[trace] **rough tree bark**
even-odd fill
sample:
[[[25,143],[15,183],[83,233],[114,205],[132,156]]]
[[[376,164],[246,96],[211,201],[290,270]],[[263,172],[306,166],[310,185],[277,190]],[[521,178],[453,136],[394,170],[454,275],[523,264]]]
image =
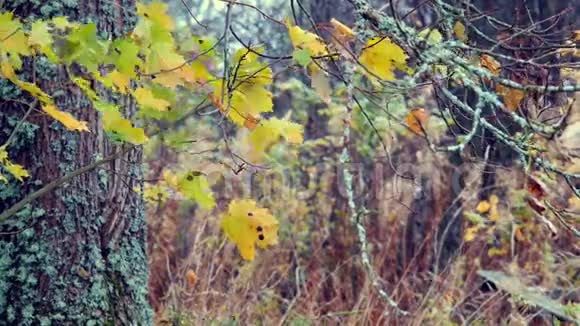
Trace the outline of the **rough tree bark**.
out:
[[[145,236],[144,205],[141,197],[131,189],[142,181],[141,150],[132,149],[118,159],[77,177],[54,191],[35,201],[0,225],[0,324],[45,325],[152,324],[152,314],[147,301],[147,281],[148,275]],[[42,89],[53,96],[57,105],[80,119],[88,121],[91,133],[69,132],[52,119],[34,111],[18,130],[9,148],[10,158],[27,168],[32,176],[24,183],[13,181],[7,184],[0,183],[0,212],[49,182],[120,150],[119,146],[108,141],[101,125],[98,114],[79,90],[72,86],[64,69],[53,65],[43,58],[36,58],[34,62],[26,61],[20,78],[36,82]],[[23,19],[47,19],[64,15],[79,22],[96,22],[100,38],[120,37],[132,28],[135,22],[135,0],[0,0],[1,10],[11,11]],[[27,108],[12,100],[31,101],[30,97],[6,80],[0,79],[0,144],[4,143]],[[110,98],[118,103],[129,116],[136,106],[129,98]]]

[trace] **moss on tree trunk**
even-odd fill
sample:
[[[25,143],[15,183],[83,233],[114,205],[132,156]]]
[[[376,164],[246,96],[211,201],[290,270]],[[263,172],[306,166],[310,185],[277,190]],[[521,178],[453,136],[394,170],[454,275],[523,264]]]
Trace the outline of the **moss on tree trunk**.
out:
[[[146,238],[143,200],[132,188],[139,186],[142,179],[141,150],[131,150],[121,158],[78,177],[36,201],[0,225],[0,324],[44,325],[83,324],[89,325],[112,324],[116,325],[135,324],[152,324],[152,313],[147,300],[147,286],[148,272],[145,245]],[[0,183],[0,212],[43,185],[76,169],[119,150],[119,146],[107,140],[96,111],[92,109],[84,96],[69,82],[67,73],[60,67],[51,64],[42,57],[26,62],[20,78],[35,82],[55,99],[56,104],[62,109],[89,123],[90,133],[69,132],[52,119],[34,111],[19,129],[9,148],[10,157],[27,168],[32,176],[23,184],[13,180],[7,184]],[[12,11],[23,19],[51,18],[64,15],[81,22],[96,22],[101,38],[119,37],[132,28],[135,22],[135,0],[11,0],[2,2],[2,10]],[[4,143],[26,110],[25,106],[10,100],[29,101],[33,100],[8,81],[0,79],[0,144]],[[135,110],[135,104],[128,98],[115,98],[128,116]]]

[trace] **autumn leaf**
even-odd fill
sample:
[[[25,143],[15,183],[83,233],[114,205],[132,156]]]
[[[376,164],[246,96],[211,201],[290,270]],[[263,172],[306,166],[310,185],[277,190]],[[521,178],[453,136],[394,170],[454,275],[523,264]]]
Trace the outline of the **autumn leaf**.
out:
[[[0,14],[0,53],[7,53],[11,55],[29,55],[30,53],[28,45],[28,40],[23,30],[23,26],[19,20],[13,18],[13,13],[9,12]]]
[[[115,89],[122,94],[127,94],[130,86],[130,80],[131,82],[130,76],[123,73],[117,70],[113,70],[105,76],[98,79],[107,87]]]
[[[153,43],[151,46],[146,62],[146,72],[150,74],[154,74],[156,79],[159,74],[164,72],[169,73],[175,72],[178,69],[186,65],[186,62],[183,56],[177,52],[173,44],[165,43]],[[177,84],[181,83],[179,74],[173,74],[178,81]]]
[[[144,4],[140,2],[137,2],[137,12],[139,15],[144,17],[156,24],[158,24],[162,28],[170,31],[174,29],[173,19],[166,13],[168,5],[165,3],[158,1],[154,1],[148,4]]]
[[[197,283],[198,279],[197,275],[196,274],[193,270],[189,269],[186,273],[185,275],[185,279],[188,286],[191,287],[192,287]]]
[[[305,49],[295,49],[293,52],[292,57],[295,62],[300,65],[304,67],[307,67],[312,61],[311,54],[309,50]]]
[[[277,142],[280,137],[282,137],[288,142],[294,144],[298,144],[303,142],[303,127],[296,123],[276,118],[269,118],[271,119],[261,121],[248,136],[248,142],[252,145],[255,158],[259,158],[269,146]]]
[[[187,198],[196,202],[204,209],[212,209],[215,205],[215,200],[207,179],[201,172],[195,171],[191,171],[186,173],[179,178],[177,182],[177,190]]]
[[[9,161],[5,161],[4,164],[5,169],[17,179],[17,180],[22,182],[24,177],[29,177],[29,174],[27,170],[21,165],[13,163]]]
[[[0,146],[0,166],[4,167],[6,171],[13,175],[14,178],[22,182],[24,177],[29,177],[28,171],[21,165],[11,162],[8,158],[8,154],[6,149],[7,145],[2,145],[4,146]],[[7,183],[8,179],[0,173],[0,181]]]
[[[142,128],[134,127],[131,121],[123,117],[116,106],[113,104],[107,103],[100,101],[96,101],[93,105],[98,111],[102,113],[103,128],[104,128],[111,138],[117,141],[123,141],[138,145],[144,144],[149,140]]]
[[[83,131],[89,131],[86,121],[80,121],[70,114],[70,113],[59,110],[55,105],[51,104],[42,105],[42,110],[50,116],[63,124],[66,128],[70,130]]]
[[[407,56],[403,49],[389,39],[390,38],[373,37],[368,41],[359,58],[359,62],[363,65],[368,72],[377,77],[384,80],[395,80],[394,69],[399,69],[405,72],[409,72],[410,70],[407,66]]]
[[[489,220],[493,222],[497,222],[498,221],[500,217],[498,207],[499,199],[495,194],[491,194],[488,200],[483,200],[479,202],[476,208],[477,212],[482,214],[487,213]]]
[[[140,52],[140,48],[133,40],[129,39],[116,39],[112,44],[110,48],[111,50],[109,56],[110,56],[110,60],[115,66],[119,72],[133,79],[136,75],[135,67],[141,67],[143,64],[143,60],[139,57]]]
[[[453,31],[455,35],[457,38],[458,39],[464,42],[467,41],[466,29],[464,25],[461,21],[456,21],[453,27]]]
[[[230,90],[223,84],[223,80],[219,79],[211,83],[214,88],[214,91],[210,98],[214,105],[222,112],[226,114],[232,121],[240,126],[246,126],[248,120],[251,122],[259,120],[260,114],[264,112],[271,112],[273,109],[272,93],[264,87],[272,84],[272,71],[267,65],[259,61],[256,53],[250,52],[246,49],[240,49],[235,54],[233,60],[236,64],[233,86]],[[258,48],[253,51],[262,51]],[[226,102],[222,103],[222,98]],[[225,90],[225,94],[221,93]]]
[[[354,39],[355,35],[352,29],[342,23],[333,17],[330,21],[330,23],[333,28],[333,37],[337,40],[344,43],[348,42]]]
[[[143,190],[143,198],[149,203],[157,204],[161,204],[165,202],[169,196],[169,189],[165,186],[161,184],[157,184],[153,185],[146,183]]]
[[[523,227],[521,226],[516,226],[514,233],[515,238],[519,241],[517,242],[528,242],[526,237],[525,236],[522,231]]]
[[[158,111],[164,112],[167,111],[171,103],[163,99],[158,98],[152,93],[151,89],[140,87],[135,90],[132,95],[135,99],[139,105],[145,108],[152,108]]]
[[[49,31],[48,22],[40,20],[32,23],[30,32],[28,40],[28,44],[32,46],[37,46],[42,49],[43,48],[51,46],[53,42],[53,38]]]
[[[15,72],[13,68],[6,60],[2,60],[1,62],[0,60],[0,72],[4,78],[5,78],[15,83],[17,79]]]
[[[71,32],[66,41],[67,45],[60,54],[69,65],[75,62],[82,65],[90,72],[97,74],[97,70],[100,62],[104,59],[109,46],[107,41],[99,40],[97,34],[97,28],[96,23],[89,23],[80,26]]]
[[[26,82],[19,80],[12,81],[22,89],[25,90],[33,96],[37,98],[43,103],[48,103],[46,104],[52,103],[52,100],[50,96],[43,91],[36,85],[32,83]]]
[[[480,65],[485,68],[493,74],[493,75],[498,76],[501,70],[501,64],[495,59],[491,56],[486,54],[482,54],[480,57]]]
[[[534,197],[538,199],[540,199],[544,198],[547,194],[548,189],[546,185],[540,180],[537,177],[530,175],[527,179],[526,183],[528,192]]]
[[[235,243],[243,259],[248,260],[253,260],[255,256],[255,247],[266,248],[278,243],[278,238],[277,234],[278,228],[278,222],[270,213],[268,209],[257,207],[256,201],[250,200],[233,200],[229,205],[227,213],[222,218],[221,223],[221,227],[229,239]]]
[[[439,30],[435,29],[425,29],[418,33],[418,36],[424,39],[430,44],[437,44],[443,41],[443,36]]]
[[[525,96],[525,94],[523,90],[507,87],[498,83],[495,88],[498,95],[502,96],[505,106],[509,111],[513,112],[517,110],[521,101],[522,101]]]
[[[426,110],[422,108],[417,108],[419,109],[414,109],[409,112],[405,118],[405,122],[411,131],[416,134],[421,134],[423,129],[426,128],[426,124],[428,120],[429,116]]]
[[[186,83],[192,83],[205,84],[209,80],[214,78],[208,69],[206,65],[199,60],[197,60],[189,65],[185,65],[181,67],[172,73],[179,75],[182,80]]]
[[[490,201],[484,200],[482,201],[480,201],[476,207],[476,211],[481,214],[486,213],[490,210],[491,206],[489,202]]]
[[[311,56],[318,56],[322,55],[327,54],[326,46],[321,38],[317,35],[313,33],[304,30],[299,27],[292,24],[290,20],[286,20],[286,24],[291,42],[295,49],[305,49],[309,51]]]
[[[2,145],[4,146],[0,146],[0,163],[2,163],[6,160],[8,159],[8,154],[6,149],[7,145]]]

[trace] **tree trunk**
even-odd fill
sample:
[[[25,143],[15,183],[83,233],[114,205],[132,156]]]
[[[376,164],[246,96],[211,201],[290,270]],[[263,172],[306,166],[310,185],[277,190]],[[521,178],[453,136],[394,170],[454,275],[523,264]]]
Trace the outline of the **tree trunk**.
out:
[[[141,150],[131,149],[120,158],[79,176],[35,201],[0,225],[0,321],[12,325],[43,325],[152,324],[152,314],[147,298],[148,267],[145,246],[146,239],[143,200],[132,188],[139,187],[142,179]],[[29,170],[31,176],[24,184],[13,180],[7,184],[0,183],[0,211],[4,211],[15,203],[49,182],[120,150],[119,146],[108,141],[101,125],[98,113],[92,109],[86,97],[68,81],[68,75],[63,68],[50,64],[45,58],[37,57],[34,62],[26,60],[20,79],[33,81],[54,98],[55,102],[60,109],[71,112],[77,118],[88,121],[91,132],[80,133],[67,131],[56,121],[34,111],[18,130],[8,150],[11,159],[23,165]],[[96,22],[100,38],[112,38],[124,35],[135,23],[135,0],[58,0],[44,1],[10,0],[2,2],[2,11],[11,11],[23,19],[47,19],[63,15],[80,22]],[[8,81],[0,79],[0,144],[4,143],[22,117],[25,108],[13,100],[32,102],[30,97]],[[110,98],[119,104],[128,117],[134,112],[135,105],[130,98]]]

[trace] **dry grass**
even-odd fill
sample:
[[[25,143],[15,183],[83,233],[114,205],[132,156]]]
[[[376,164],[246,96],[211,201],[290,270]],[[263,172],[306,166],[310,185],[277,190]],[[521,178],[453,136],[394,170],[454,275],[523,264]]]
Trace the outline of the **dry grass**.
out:
[[[448,188],[455,172],[443,157],[436,157],[428,151],[408,149],[401,156],[413,163],[419,157],[422,163],[412,170],[416,180],[430,180],[422,190],[430,195],[420,201],[416,197],[416,185],[406,182],[393,182],[395,176],[385,173],[383,180],[371,179],[366,186],[382,188],[382,197],[367,202],[373,213],[366,220],[373,263],[385,289],[409,315],[398,315],[380,300],[361,266],[356,244],[357,240],[347,216],[345,203],[335,197],[336,175],[329,173],[310,186],[317,190],[306,200],[299,200],[300,193],[292,193],[283,200],[264,202],[281,221],[280,244],[275,248],[260,252],[254,262],[243,262],[233,245],[225,240],[218,226],[218,213],[202,212],[170,200],[161,206],[149,208],[150,227],[151,301],[156,309],[158,324],[191,325],[409,325],[498,324],[508,321],[515,325],[545,325],[550,319],[547,314],[534,307],[528,306],[482,280],[476,273],[479,269],[502,270],[528,276],[527,283],[549,289],[578,287],[571,263],[573,257],[578,255],[578,243],[572,234],[563,229],[555,238],[540,219],[532,217],[524,221],[517,220],[510,193],[523,187],[521,171],[497,169],[495,191],[500,197],[500,211],[505,223],[489,223],[472,242],[463,242],[461,233],[448,235],[460,238],[459,252],[449,261],[434,269],[439,258],[437,236],[444,228],[443,216],[460,207],[465,211],[473,211],[477,204],[482,172],[480,165],[471,165],[460,168],[466,185],[458,196],[452,196]],[[523,239],[506,238],[505,228],[516,224],[522,225]],[[487,250],[508,245],[508,253],[490,257]],[[462,230],[471,225],[462,216],[458,215]],[[223,207],[229,198],[220,198],[218,206]],[[433,174],[435,165],[439,175]],[[282,185],[275,184],[283,193]]]

